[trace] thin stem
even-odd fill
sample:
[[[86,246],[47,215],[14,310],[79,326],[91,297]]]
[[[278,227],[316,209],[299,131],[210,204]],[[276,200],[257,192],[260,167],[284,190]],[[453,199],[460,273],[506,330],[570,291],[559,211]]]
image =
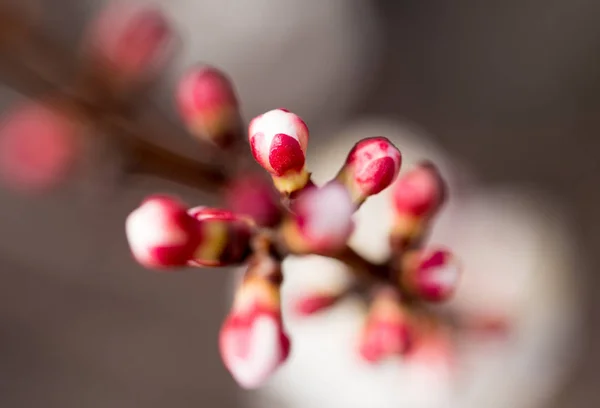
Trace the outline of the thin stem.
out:
[[[138,137],[132,136],[126,142],[131,152],[132,157],[131,166],[127,169],[130,174],[148,175],[172,181],[204,192],[217,193],[225,186],[229,179],[227,174],[223,172],[220,168],[208,165],[173,152],[158,145]],[[130,132],[134,135],[133,131],[113,123],[107,123],[107,129],[121,135]]]
[[[343,250],[335,254],[328,255],[328,256],[341,262],[347,265],[357,277],[371,281],[379,282],[383,281],[388,282],[394,279],[390,276],[388,265],[384,264],[380,264],[374,263],[364,258],[350,247],[346,246]]]

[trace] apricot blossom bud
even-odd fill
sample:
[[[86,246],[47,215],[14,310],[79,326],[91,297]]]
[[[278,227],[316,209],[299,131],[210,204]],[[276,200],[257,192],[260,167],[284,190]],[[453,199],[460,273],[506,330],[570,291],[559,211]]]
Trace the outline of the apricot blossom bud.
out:
[[[235,179],[228,187],[225,194],[225,198],[228,208],[235,213],[246,216],[252,219],[257,225],[265,227],[274,227],[282,220],[282,210],[279,198],[270,181],[258,175],[248,175]]]
[[[319,313],[332,307],[340,301],[342,297],[342,293],[331,292],[327,291],[320,291],[318,292],[308,293],[298,297],[292,307],[296,315],[304,317]]]
[[[232,84],[228,77],[216,68],[208,66],[203,66],[191,70],[183,76],[178,86],[176,97],[180,113],[190,132],[197,138],[211,142],[226,148],[240,136],[240,117],[237,97]]]
[[[463,314],[463,315],[459,322],[459,328],[469,336],[478,340],[502,340],[508,338],[513,330],[512,323],[508,315],[498,312],[480,311],[474,314]]]
[[[244,281],[236,294],[233,307],[222,327],[219,340],[219,346],[222,358],[226,367],[240,386],[249,389],[255,388],[263,384],[272,374],[288,357],[290,350],[290,341],[283,326],[280,301],[279,284],[261,275],[260,270],[257,275],[248,277]],[[260,262],[250,267],[266,269],[271,269],[275,265],[268,265],[274,260],[266,259],[267,265]]]
[[[82,126],[65,112],[40,103],[32,102],[18,107],[6,115],[0,124],[0,175],[8,185],[23,191],[37,191],[51,188],[64,180],[74,165],[81,150],[81,134]]]
[[[443,202],[445,197],[445,185],[436,167],[427,161],[419,165],[408,173],[400,178],[393,188],[393,202],[397,213],[419,218],[427,218],[434,214],[439,208]]]
[[[184,205],[176,199],[168,196],[155,195],[148,198],[126,218],[126,234],[132,254],[139,263],[148,268],[164,269],[174,267],[185,266],[195,253],[202,239],[202,234],[199,221],[189,215]]]
[[[309,175],[305,168],[305,158],[309,135],[307,126],[300,117],[284,109],[275,109],[253,119],[249,126],[249,137],[252,153],[256,161],[272,175],[275,186],[282,193],[289,194],[306,186],[309,180]]]
[[[337,179],[345,185],[349,190],[354,201],[359,204],[363,202],[367,197],[377,194],[389,186],[396,178],[400,170],[402,159],[400,151],[385,137],[373,137],[361,140],[354,146],[347,157],[345,165],[338,174]]]
[[[384,289],[377,294],[370,309],[360,340],[359,349],[360,354],[367,362],[376,363],[393,356],[400,356],[408,353],[412,346],[414,334],[407,314],[400,302],[399,296],[394,290],[388,289]]]
[[[415,338],[414,345],[409,352],[405,356],[406,363],[421,366],[442,375],[449,374],[456,368],[456,351],[450,331],[447,328],[437,327],[421,331]]]
[[[109,69],[111,74],[124,79],[133,81],[146,80],[158,74],[170,56],[172,49],[174,35],[169,23],[162,11],[153,6],[141,3],[125,2],[115,2],[107,7],[98,17],[91,27],[89,41],[90,53]]]
[[[441,302],[450,298],[453,294],[458,284],[461,272],[460,266],[454,255],[450,252],[444,249],[439,249],[430,249],[411,251],[404,256],[401,274],[401,281],[404,287],[413,294],[427,301],[434,302]]]
[[[202,239],[188,264],[195,266],[221,266],[242,263],[251,253],[251,238],[253,234],[253,223],[247,218],[240,216],[229,211],[204,207],[196,207],[188,210],[188,214],[199,221]]]
[[[352,216],[356,208],[346,188],[338,182],[332,182],[321,188],[311,187],[304,190],[292,205],[293,216],[287,220],[283,230],[283,237],[290,248],[294,251],[300,253],[310,253],[325,254],[334,252],[344,247],[354,228]]]

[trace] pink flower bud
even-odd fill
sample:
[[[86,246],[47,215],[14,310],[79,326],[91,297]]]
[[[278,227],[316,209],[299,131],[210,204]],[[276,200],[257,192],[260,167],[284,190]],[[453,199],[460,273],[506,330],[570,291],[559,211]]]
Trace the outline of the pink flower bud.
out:
[[[248,219],[237,215],[229,211],[204,207],[198,207],[188,210],[188,214],[199,221],[202,234],[202,239],[188,264],[196,266],[221,266],[242,263],[251,253],[251,240],[253,233],[253,223]]]
[[[225,198],[229,209],[235,213],[246,216],[254,220],[257,225],[265,227],[273,227],[279,224],[282,218],[282,210],[278,195],[271,185],[270,181],[256,175],[249,175],[237,179],[228,187]]]
[[[399,298],[393,291],[385,290],[376,296],[364,326],[359,348],[360,355],[367,361],[373,363],[379,362],[389,357],[405,355],[410,349],[412,345],[414,333],[406,313],[400,303]]]
[[[51,188],[64,180],[69,172],[73,167],[81,150],[82,126],[64,112],[39,103],[28,103],[17,108],[4,117],[0,125],[0,175],[8,185],[20,190],[29,191],[37,191]]]
[[[444,200],[445,196],[445,185],[437,169],[432,164],[427,162],[420,165],[399,179],[393,189],[393,200],[397,212],[401,214],[406,214],[415,217],[429,217],[440,207]]]
[[[406,363],[423,366],[431,370],[440,371],[440,374],[450,374],[456,367],[456,352],[454,343],[448,330],[440,328],[430,328],[417,336],[411,349],[405,356]]]
[[[305,158],[309,134],[307,126],[300,117],[284,109],[275,109],[253,119],[249,126],[249,140],[254,158],[264,168],[272,175],[276,186],[280,192],[289,193],[296,191],[304,187],[308,182],[309,176],[305,169]]]
[[[381,137],[365,138],[359,142],[353,147],[348,156],[344,165],[337,178],[345,184],[350,191],[355,201],[360,203],[370,196],[378,193],[389,186],[396,178],[400,170],[402,159],[401,153],[387,138]]]
[[[471,315],[462,316],[460,322],[460,327],[466,334],[479,340],[503,340],[509,337],[512,331],[512,323],[508,315],[496,312],[482,312]]]
[[[132,80],[145,80],[157,74],[171,55],[174,34],[163,12],[154,7],[143,3],[123,2],[115,2],[105,9],[94,23],[90,31],[89,45],[94,57],[99,58],[101,63],[106,65],[114,75]]]
[[[300,253],[316,253],[325,254],[334,252],[344,247],[353,230],[353,223],[352,216],[356,208],[347,190],[340,183],[332,182],[321,188],[313,187],[304,190],[293,204],[294,217],[290,219],[284,229],[284,237],[289,247],[293,250]]]
[[[453,294],[457,286],[460,277],[461,269],[456,259],[449,251],[442,249],[430,249],[416,251],[406,254],[403,263],[404,264],[401,279],[404,286],[414,294],[425,300],[433,302],[441,302],[450,298]]]
[[[222,147],[227,147],[239,136],[240,128],[240,118],[237,98],[231,82],[225,74],[213,67],[205,66],[191,70],[182,77],[178,87],[176,96],[180,113],[188,128],[193,135],[203,140],[211,141]]]
[[[290,350],[290,341],[284,329],[280,309],[278,285],[271,284],[268,280],[256,277],[245,281],[236,295],[235,303],[220,332],[219,347],[225,365],[239,385],[248,389],[256,388],[263,384],[271,375],[288,357]]]
[[[150,268],[162,269],[186,265],[193,256],[202,239],[202,234],[199,222],[188,214],[185,207],[176,199],[166,196],[150,196],[140,206],[129,215],[126,221],[126,235],[133,255],[138,262],[144,266]]]
[[[294,311],[299,316],[306,317],[321,312],[334,306],[341,298],[341,294],[339,293],[316,292],[304,295],[297,298],[294,304]]]

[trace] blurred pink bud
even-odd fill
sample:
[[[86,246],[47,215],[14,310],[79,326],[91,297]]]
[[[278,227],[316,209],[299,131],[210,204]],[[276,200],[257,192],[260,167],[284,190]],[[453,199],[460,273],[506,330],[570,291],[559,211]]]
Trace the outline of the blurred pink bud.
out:
[[[429,217],[440,207],[444,200],[445,196],[445,185],[436,167],[430,163],[426,162],[421,164],[399,179],[393,188],[393,200],[396,210],[399,214],[403,214],[415,217]]]
[[[269,280],[261,279],[252,279],[244,282],[236,296],[234,306],[221,329],[219,343],[220,352],[225,365],[239,385],[248,389],[256,388],[263,384],[271,375],[288,357],[290,350],[290,341],[284,329],[280,309],[278,287],[269,284]]]
[[[179,84],[176,97],[180,113],[188,128],[193,135],[201,139],[215,143],[220,146],[227,147],[239,136],[240,126],[240,118],[237,98],[231,82],[227,76],[216,68],[208,66],[204,66],[191,70],[183,76]]]
[[[89,40],[90,52],[111,70],[112,74],[132,80],[146,80],[155,75],[161,70],[168,59],[172,50],[174,34],[163,12],[151,5],[135,2],[113,2],[98,17],[91,27]]]
[[[288,222],[284,232],[284,237],[291,248],[295,251],[303,253],[310,252],[324,254],[334,252],[344,247],[354,228],[352,216],[356,208],[346,188],[338,182],[332,182],[321,188],[311,187],[303,191],[293,204],[292,208],[294,215]]]
[[[82,126],[70,117],[66,113],[40,103],[33,102],[18,107],[7,114],[0,124],[0,175],[8,185],[23,191],[37,191],[51,188],[64,180],[74,165],[81,150]]]
[[[308,182],[309,176],[305,169],[305,158],[309,135],[308,128],[300,117],[284,109],[275,109],[253,119],[249,126],[249,140],[254,158],[264,168],[272,175],[276,186],[280,192],[289,193],[296,191],[304,187]]]
[[[188,214],[199,221],[202,239],[188,264],[196,266],[221,266],[242,263],[251,253],[251,239],[253,235],[253,224],[250,219],[238,215],[226,210],[203,207],[196,207],[188,210]]]
[[[140,264],[148,268],[162,269],[187,265],[188,261],[192,258],[202,239],[202,234],[199,222],[187,213],[187,210],[182,203],[172,197],[155,195],[148,198],[135,210],[129,215],[126,221],[126,235],[133,255]]]
[[[345,164],[338,176],[338,180],[342,181],[350,191],[355,201],[360,202],[364,201],[367,197],[377,194],[390,185],[396,178],[400,170],[402,159],[400,151],[385,137],[373,137],[361,140],[353,147],[348,156]]]
[[[247,216],[255,221],[257,225],[265,227],[273,227],[279,224],[282,218],[282,210],[278,196],[269,181],[258,175],[249,175],[235,179],[232,184],[228,186],[225,198],[229,209],[238,214]]]
[[[306,294],[297,298],[293,308],[296,315],[306,317],[321,312],[334,306],[341,298],[341,294],[339,293],[316,292]]]
[[[368,315],[363,331],[359,346],[359,353],[365,360],[372,363],[376,363],[393,356],[399,356],[407,354],[411,348],[413,341],[414,333],[406,313],[400,303],[399,297],[391,291],[385,290],[376,296]]]
[[[447,300],[453,295],[458,283],[461,272],[460,266],[455,256],[450,252],[444,249],[427,249],[412,252],[405,255],[404,265],[402,273],[402,283],[414,294],[425,300],[432,302],[441,302]]]
[[[416,337],[414,345],[405,357],[405,361],[410,364],[420,365],[426,367],[431,370],[439,370],[447,374],[452,372],[456,367],[456,350],[449,331],[441,328],[436,328],[427,330]]]
[[[460,323],[460,327],[467,333],[464,333],[479,340],[502,340],[508,338],[512,331],[512,323],[509,316],[501,313],[493,312],[480,312],[472,315],[462,316]]]

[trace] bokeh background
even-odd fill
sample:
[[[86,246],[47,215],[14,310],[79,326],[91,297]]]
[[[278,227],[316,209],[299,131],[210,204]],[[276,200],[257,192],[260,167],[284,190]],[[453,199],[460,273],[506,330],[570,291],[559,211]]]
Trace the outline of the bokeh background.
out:
[[[547,407],[587,407],[599,404],[600,351],[593,347],[599,337],[599,301],[594,292],[600,260],[600,193],[599,178],[600,84],[598,73],[600,44],[600,3],[592,0],[431,1],[287,0],[164,0],[160,3],[181,31],[181,50],[162,86],[154,94],[155,102],[168,117],[173,115],[171,87],[179,72],[197,60],[219,64],[235,79],[247,117],[284,105],[308,120],[316,147],[355,119],[371,114],[414,124],[467,167],[487,186],[520,185],[542,192],[567,215],[579,267],[568,272],[582,289],[584,334],[575,339],[573,353],[581,356],[570,376]],[[226,312],[231,273],[222,269],[168,276],[145,272],[130,259],[123,231],[123,219],[144,195],[160,189],[177,192],[190,201],[210,203],[214,200],[160,181],[148,180],[126,189],[112,187],[106,176],[110,169],[99,168],[60,191],[34,200],[0,190],[0,270],[3,280],[0,290],[0,405],[8,407],[135,407],[241,406],[238,389],[220,363],[215,335]],[[69,0],[40,1],[41,24],[74,51],[87,22],[101,6],[100,2]],[[183,152],[194,145],[190,140],[166,134],[162,141]],[[0,95],[3,111],[22,96],[3,86]]]

